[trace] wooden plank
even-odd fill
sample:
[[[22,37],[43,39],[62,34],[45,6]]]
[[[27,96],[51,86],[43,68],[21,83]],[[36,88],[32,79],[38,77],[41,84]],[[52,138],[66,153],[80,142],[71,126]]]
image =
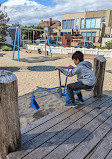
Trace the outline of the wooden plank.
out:
[[[67,111],[65,111],[54,118],[51,119],[53,120],[50,120],[41,125],[38,126],[40,127],[37,127],[34,129],[22,135],[22,145],[29,141],[30,140],[36,137],[47,130],[48,129],[49,129],[53,126],[61,122],[67,118],[68,118],[72,115],[78,112],[84,108],[82,107],[78,108],[80,109],[67,109]],[[86,101],[87,106],[89,102],[90,104],[90,100],[92,103],[93,101],[96,102],[96,101],[100,102],[100,100],[95,99],[91,98],[91,99]],[[111,97],[108,97],[103,100],[108,99]]]
[[[40,136],[35,136],[37,137],[32,140],[28,142],[22,147],[21,148],[21,149],[16,152],[12,154],[10,154],[9,153],[8,158],[14,159],[16,155],[16,159],[19,159],[25,156],[39,146],[55,135],[59,133],[60,132],[56,130],[60,130],[60,131],[67,127],[66,120],[64,124],[60,124],[64,122],[65,121],[61,121],[59,124],[58,122],[56,126],[55,124],[53,128],[52,126],[52,128],[48,130],[47,135],[45,131],[44,134],[40,134],[42,135],[37,134],[37,131],[39,131],[37,128],[36,133],[35,131],[36,135],[38,135]],[[86,110],[86,111],[85,111],[81,114],[85,115],[87,113],[87,110],[91,109],[91,110],[94,109],[95,104],[97,106],[98,106],[101,104],[100,103],[99,101],[101,100],[98,100],[99,105],[98,103],[98,105],[97,104],[95,101],[93,104],[91,104],[91,108],[89,108],[90,106],[88,107],[87,105]],[[111,97],[107,98],[109,97],[105,97],[104,99],[101,99],[105,101],[109,99]],[[69,125],[71,121],[72,123],[75,122],[71,119],[72,120],[68,123]],[[72,111],[77,111],[74,109],[72,109]],[[78,113],[78,118],[80,118],[79,114]],[[68,119],[70,119],[71,118],[69,115]],[[74,116],[75,121],[77,120]],[[45,126],[45,127],[47,131],[46,124]],[[29,139],[29,136],[25,136],[28,137]],[[90,101],[89,102],[90,104]],[[51,121],[52,123],[52,120]]]
[[[84,128],[80,130],[73,135],[68,139],[65,141],[53,151],[45,157],[43,158],[47,159],[51,158],[56,159],[58,158],[59,159],[65,158],[68,154],[74,150],[81,142],[88,137],[88,135],[92,134],[92,132],[96,130],[105,120],[107,120],[108,117],[112,115],[111,110],[112,112],[112,107],[107,110],[107,111],[102,113],[102,114],[98,116],[99,120],[96,118],[89,123],[83,127]],[[74,158],[79,159],[81,154],[82,154],[83,151],[87,152],[86,147],[83,146],[83,149],[85,150],[79,151],[77,150],[79,153],[76,158],[76,156],[75,153],[69,156],[68,158],[70,159]],[[92,139],[93,137],[93,135],[91,135],[91,137],[88,141]],[[110,118],[108,121],[110,125]],[[75,152],[77,153],[76,150]],[[106,112],[106,116],[105,114]]]
[[[58,115],[64,112],[64,111],[68,111],[64,109],[65,110],[63,110],[59,112],[54,112],[47,115],[37,120],[30,124],[29,124],[25,127],[21,129],[21,133],[22,135],[28,132],[29,131],[30,131],[39,126],[45,123]]]
[[[69,110],[65,108],[64,108],[58,112],[55,112],[51,113],[48,115],[40,119],[39,119],[32,123],[28,125],[24,128],[21,129],[21,134],[23,134],[27,133],[27,132],[32,130],[37,127],[45,123],[50,120],[52,120],[52,118],[54,118],[63,113]],[[86,104],[88,104],[88,105],[93,102],[96,101],[96,98],[90,98],[86,100]]]
[[[35,138],[31,141],[27,142],[24,146],[20,147],[22,148],[18,151],[20,152],[16,152],[12,154],[10,154],[9,153],[8,158],[12,158],[11,159],[16,156],[16,159],[20,157],[24,156],[40,145],[56,134],[60,132],[57,132],[57,130],[61,128],[62,130],[62,125],[60,128],[60,124],[56,123],[58,124],[58,129],[56,129],[56,132],[50,133],[48,133],[50,134],[46,136],[44,132],[44,134],[37,134],[37,132],[35,132],[37,136],[38,135],[40,135],[35,137],[37,138]],[[72,109],[72,114],[73,112],[73,111],[77,111],[80,109]],[[48,130],[52,132],[55,126],[50,129]],[[65,128],[66,126],[66,122],[63,126]],[[46,129],[46,125],[42,128]],[[36,131],[40,131],[40,128],[39,130],[37,129]],[[26,138],[29,138],[29,136],[26,136]],[[94,101],[97,99],[93,100],[92,98],[92,101]],[[104,99],[108,99],[107,97]],[[78,117],[79,118],[80,118],[79,114]],[[70,117],[69,115],[68,120]],[[90,99],[89,102],[90,104]],[[84,115],[83,112],[82,114]],[[69,110],[71,110],[70,108]],[[52,120],[51,121],[52,123]],[[73,123],[73,120],[72,121]]]
[[[40,159],[44,157],[49,153],[55,149],[60,145],[68,138],[70,138],[70,136],[71,136],[82,128],[83,128],[85,124],[87,124],[97,116],[107,109],[108,108],[104,107],[101,109],[96,108],[94,109],[90,112],[84,116],[74,123],[72,124],[66,129],[62,131],[58,134],[49,140],[44,144],[39,147],[33,151],[25,157],[23,158],[26,159],[31,158],[32,155],[32,158],[36,158],[37,155],[38,157],[38,159]],[[112,100],[110,103],[111,105]],[[67,125],[67,122],[66,123]]]
[[[105,159],[112,159],[112,150],[111,150],[108,155],[107,155]]]
[[[112,129],[112,118],[110,115],[110,118],[109,118],[102,124],[91,134],[84,140],[83,141],[80,145],[75,148],[77,149],[72,150],[72,152],[66,157],[64,158],[67,159],[71,159],[74,155],[74,158],[78,158],[79,157],[80,159],[84,159],[91,151],[98,143],[98,141],[99,143],[101,139],[102,140],[107,133]]]
[[[91,156],[89,159],[104,159],[108,153],[109,153],[112,148],[112,130],[104,137],[103,141],[101,141],[100,145],[98,145],[96,150],[95,151]]]

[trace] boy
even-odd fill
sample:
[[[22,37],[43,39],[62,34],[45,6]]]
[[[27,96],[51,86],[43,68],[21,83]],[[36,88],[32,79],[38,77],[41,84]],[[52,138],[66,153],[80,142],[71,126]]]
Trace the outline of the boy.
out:
[[[92,68],[92,64],[90,62],[86,61],[84,61],[84,56],[82,52],[78,51],[77,51],[72,55],[72,59],[77,67],[74,68],[74,67],[70,65],[69,67],[72,69],[71,72],[69,72],[63,69],[64,68],[57,67],[58,71],[59,70],[65,75],[69,77],[76,75],[77,75],[77,78],[78,82],[72,83],[67,85],[67,91],[69,98],[69,103],[68,101],[65,105],[65,107],[77,107],[77,102],[76,103],[74,96],[74,92],[72,91],[75,91],[83,89],[91,89],[93,88],[96,81],[95,75],[93,71],[91,70]],[[81,92],[77,94],[78,98],[77,100],[79,103],[83,104],[84,102],[84,100],[83,100]]]

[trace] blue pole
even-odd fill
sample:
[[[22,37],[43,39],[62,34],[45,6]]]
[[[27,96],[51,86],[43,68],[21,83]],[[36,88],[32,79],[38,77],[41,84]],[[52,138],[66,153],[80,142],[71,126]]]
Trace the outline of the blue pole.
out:
[[[66,76],[66,79],[64,89],[64,94],[65,92],[65,91],[67,83],[68,76]],[[70,68],[71,67],[68,67],[68,73]]]
[[[14,60],[15,49],[17,36],[18,28],[15,33],[15,37],[13,50],[13,55],[12,60]]]
[[[52,56],[50,45],[48,34],[48,31],[46,31],[47,33],[47,38],[49,47],[51,58]]]
[[[18,26],[18,62],[19,60],[19,52],[20,46],[19,39],[20,41],[19,37],[20,35],[19,34],[19,30],[20,30]]]
[[[45,57],[46,55],[46,30],[45,32]]]

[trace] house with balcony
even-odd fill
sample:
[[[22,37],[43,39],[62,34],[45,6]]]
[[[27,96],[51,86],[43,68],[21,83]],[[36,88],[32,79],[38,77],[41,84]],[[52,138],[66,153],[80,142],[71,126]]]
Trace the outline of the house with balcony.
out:
[[[81,36],[80,40],[82,41],[82,37],[83,37],[83,41],[89,41],[94,43],[94,45],[99,46],[101,46],[102,38],[104,37],[108,37],[108,39],[111,35],[112,21],[112,10],[102,10],[100,11],[91,11],[83,12],[68,14],[63,14],[61,18],[62,21],[61,26],[60,36],[63,36],[65,34],[71,34],[72,36],[73,37],[79,34]],[[74,41],[71,41],[76,43],[74,44],[78,43],[74,40],[76,39],[72,39]]]

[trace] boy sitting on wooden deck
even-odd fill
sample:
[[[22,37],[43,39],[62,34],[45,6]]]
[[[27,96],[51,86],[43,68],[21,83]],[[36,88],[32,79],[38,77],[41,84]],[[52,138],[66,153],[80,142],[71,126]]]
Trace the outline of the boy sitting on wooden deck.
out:
[[[95,75],[93,71],[92,70],[92,64],[90,62],[86,61],[84,61],[84,56],[82,52],[78,51],[76,51],[72,56],[72,60],[73,60],[76,66],[76,67],[71,66],[71,65],[69,66],[72,70],[69,72],[60,67],[57,67],[58,71],[59,70],[65,75],[69,77],[76,75],[77,75],[77,81],[79,82],[72,83],[67,85],[67,93],[69,97],[69,101],[65,104],[65,107],[75,107],[79,106],[77,104],[78,101],[81,105],[82,104],[84,103],[84,99],[82,98],[82,94],[81,92],[77,94],[78,98],[77,101],[75,100],[74,95],[74,91],[80,90],[82,89],[86,90],[91,89],[93,88],[96,81]]]

